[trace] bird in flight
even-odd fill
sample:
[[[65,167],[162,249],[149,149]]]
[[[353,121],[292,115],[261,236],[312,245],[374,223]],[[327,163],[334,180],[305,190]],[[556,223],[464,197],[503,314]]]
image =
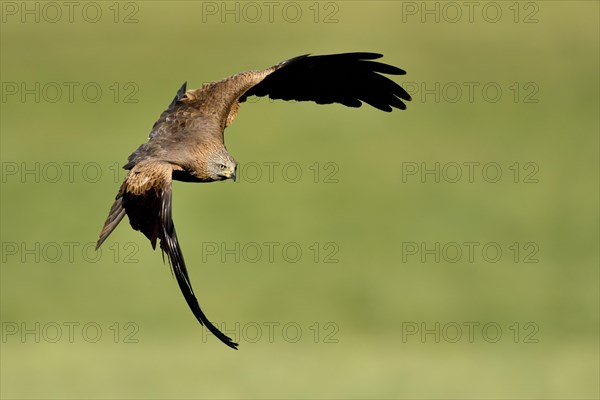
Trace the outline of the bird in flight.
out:
[[[282,62],[264,70],[243,72],[215,82],[204,84],[200,89],[186,90],[185,82],[169,106],[154,124],[147,142],[143,144],[128,157],[128,162],[123,168],[129,171],[120,188],[101,232],[96,246],[97,250],[127,214],[132,228],[143,233],[150,241],[154,250],[159,240],[162,253],[166,254],[179,286],[188,305],[198,321],[227,346],[236,349],[238,345],[211,323],[202,310],[194,293],[172,219],[172,181],[197,182],[210,182],[236,178],[237,161],[228,153],[224,144],[224,131],[233,121],[241,104],[251,96],[267,96],[272,99],[310,101],[320,104],[339,103],[349,107],[360,107],[364,102],[382,111],[390,112],[393,108],[406,109],[405,101],[410,101],[411,97],[402,87],[382,74],[403,75],[405,70],[373,60],[381,58],[381,54],[359,52],[317,56],[303,55]]]

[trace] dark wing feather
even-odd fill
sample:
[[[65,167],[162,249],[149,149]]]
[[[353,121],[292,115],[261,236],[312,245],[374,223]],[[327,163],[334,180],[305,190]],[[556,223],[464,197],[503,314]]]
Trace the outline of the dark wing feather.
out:
[[[106,239],[118,225],[126,214],[125,210],[122,204],[122,193],[120,190],[109,212],[109,214],[101,231],[100,236],[97,242],[96,247],[96,251]]]
[[[339,103],[351,107],[360,107],[363,101],[383,111],[392,111],[392,107],[400,109],[406,109],[405,101],[410,101],[411,97],[401,86],[381,74],[402,75],[406,72],[400,68],[371,60],[381,58],[382,54],[370,53],[346,53],[340,54],[317,56],[300,56],[284,62],[273,68],[273,72],[248,90],[239,98],[241,103],[251,96],[268,96],[273,99],[304,101],[313,101],[319,104]]]
[[[176,94],[176,95],[170,104],[167,110],[168,111],[172,111],[178,102],[182,100],[185,96],[185,93],[187,89],[187,81],[182,84],[182,85]]]
[[[188,274],[185,263],[178,241],[171,213],[171,188],[169,187],[164,190],[162,195],[160,215],[161,231],[161,238],[160,245],[163,252],[167,253],[169,260],[179,286],[186,301],[191,310],[199,322],[203,325],[214,335],[225,344],[233,349],[237,349],[238,344],[224,334],[210,322],[203,312],[195,296]]]
[[[188,305],[198,321],[227,346],[236,349],[238,345],[217,329],[208,319],[202,310],[196,298],[190,281],[181,249],[179,245],[172,218],[172,200],[171,175],[174,167],[166,163],[158,162],[144,162],[134,166],[128,174],[110,211],[97,245],[97,249],[115,228],[126,213],[133,229],[140,231],[150,240],[154,249],[159,238],[162,252],[167,254],[170,264],[183,295]]]

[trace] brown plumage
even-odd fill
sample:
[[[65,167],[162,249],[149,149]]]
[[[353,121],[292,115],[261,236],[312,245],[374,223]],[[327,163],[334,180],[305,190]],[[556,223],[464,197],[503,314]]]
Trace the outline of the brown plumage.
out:
[[[321,104],[339,103],[351,107],[360,107],[363,101],[387,113],[393,108],[406,109],[404,102],[410,100],[408,93],[396,83],[380,74],[403,75],[404,71],[396,67],[373,61],[383,56],[373,53],[348,53],[322,56],[299,56],[261,71],[247,71],[187,92],[185,82],[167,110],[162,113],[153,127],[148,140],[130,155],[124,168],[129,171],[120,189],[99,237],[98,249],[127,213],[132,228],[141,231],[150,241],[154,249],[159,240],[162,253],[166,253],[181,291],[197,320],[228,346],[236,349],[238,345],[217,329],[203,313],[194,294],[172,220],[172,180],[191,182],[210,182],[236,178],[237,163],[228,153],[224,144],[224,129],[232,123],[241,103],[251,96],[268,96],[272,99],[311,101]]]

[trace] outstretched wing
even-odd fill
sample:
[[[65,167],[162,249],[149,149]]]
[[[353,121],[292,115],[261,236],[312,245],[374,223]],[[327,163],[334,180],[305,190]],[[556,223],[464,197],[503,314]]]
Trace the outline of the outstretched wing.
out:
[[[205,118],[214,122],[220,129],[213,132],[222,140],[222,131],[232,123],[239,109],[239,105],[251,96],[268,96],[272,99],[303,101],[311,101],[321,104],[339,103],[351,107],[360,107],[363,102],[389,113],[393,108],[406,109],[405,101],[410,101],[411,97],[402,87],[382,74],[401,75],[407,73],[399,68],[372,60],[382,58],[382,54],[368,53],[346,53],[339,54],[315,56],[303,55],[282,62],[264,70],[243,72],[218,81],[205,84],[201,88],[187,91],[180,101],[191,109],[200,110]]]
[[[382,58],[382,54],[370,53],[346,53],[332,55],[310,56],[306,55],[293,58],[271,68],[271,72],[262,80],[250,88],[238,99],[241,103],[251,96],[268,96],[273,99],[304,101],[313,101],[319,104],[339,103],[351,107],[360,107],[364,102],[383,111],[390,112],[393,107],[400,109],[406,109],[405,101],[410,101],[411,97],[402,87],[382,74],[397,75],[405,75],[405,71],[399,68],[371,60]]]
[[[238,345],[217,329],[208,319],[202,310],[195,296],[188,274],[183,256],[178,240],[172,218],[172,179],[173,165],[162,162],[143,162],[134,166],[128,174],[122,186],[112,207],[98,241],[97,249],[114,229],[126,213],[133,228],[142,232],[151,242],[154,249],[159,238],[162,252],[167,254],[171,266],[179,286],[186,301],[198,321],[225,344],[230,347],[236,349]]]

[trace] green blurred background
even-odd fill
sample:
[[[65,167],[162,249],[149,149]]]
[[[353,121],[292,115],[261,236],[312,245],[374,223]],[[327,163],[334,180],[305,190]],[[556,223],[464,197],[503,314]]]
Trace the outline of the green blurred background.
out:
[[[366,1],[255,3],[175,1],[75,3],[72,19],[63,5],[60,14],[43,3],[3,2],[1,31],[2,143],[1,393],[8,398],[599,398],[598,287],[598,83],[599,57],[598,2],[476,2],[471,19],[464,3]],[[386,114],[365,106],[360,109],[263,100],[246,103],[225,135],[228,148],[249,174],[240,181],[206,185],[174,183],[174,217],[194,287],[208,317],[232,331],[241,350],[231,351],[201,329],[189,311],[168,268],[143,236],[123,223],[108,240],[99,259],[92,248],[124,173],[115,170],[142,141],[184,80],[190,89],[244,70],[260,69],[303,53],[318,54],[369,50],[385,54],[383,61],[406,69],[409,75],[398,77],[415,95],[407,110]],[[272,183],[264,176],[253,184],[250,167],[270,162],[299,164],[303,177],[295,184],[277,168]],[[495,183],[477,167],[471,183],[464,162],[499,165],[503,177]],[[478,242],[472,263],[464,253],[454,262],[453,243]],[[432,175],[406,175],[407,167],[431,168],[439,163],[442,174],[438,183]],[[253,250],[267,242],[279,243],[272,261],[264,253],[255,263]],[[486,242],[503,249],[497,263],[480,253]],[[303,249],[297,263],[280,254],[285,244]],[[224,252],[206,253],[215,246],[236,247],[240,261]],[[462,166],[463,177],[452,184],[454,162]],[[433,250],[439,242],[439,259],[418,250],[419,245]],[[103,94],[93,103],[97,86]],[[329,172],[337,182],[324,182]],[[75,87],[70,100],[66,85]]]

